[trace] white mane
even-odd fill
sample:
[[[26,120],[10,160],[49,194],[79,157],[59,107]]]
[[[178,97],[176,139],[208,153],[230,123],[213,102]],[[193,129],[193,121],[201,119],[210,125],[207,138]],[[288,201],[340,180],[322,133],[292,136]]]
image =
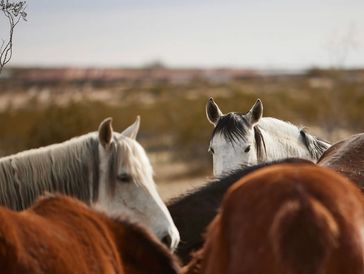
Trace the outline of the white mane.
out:
[[[74,196],[87,203],[91,203],[91,201],[97,197],[98,185],[98,141],[95,133],[74,138],[63,143],[51,145],[37,149],[33,149],[5,157],[0,159],[0,203],[16,210],[27,208],[37,197],[45,192],[57,192]]]

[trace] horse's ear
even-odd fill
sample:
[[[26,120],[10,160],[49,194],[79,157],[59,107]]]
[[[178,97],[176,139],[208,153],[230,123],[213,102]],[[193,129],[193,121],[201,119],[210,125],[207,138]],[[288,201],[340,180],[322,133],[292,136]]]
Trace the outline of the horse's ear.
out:
[[[99,127],[98,131],[98,135],[99,141],[104,148],[111,144],[113,131],[112,126],[112,118],[109,117],[102,121]]]
[[[263,114],[263,105],[261,100],[259,99],[258,98],[256,102],[254,105],[247,114],[247,118],[248,118],[251,125],[253,126],[258,123]]]
[[[132,139],[136,139],[136,137],[138,133],[140,125],[140,116],[138,115],[135,122],[130,126],[124,130],[121,134],[122,135],[126,137],[128,137]]]
[[[220,110],[218,106],[215,102],[212,97],[210,97],[206,105],[206,115],[209,122],[215,126],[216,126],[218,120],[223,114]]]

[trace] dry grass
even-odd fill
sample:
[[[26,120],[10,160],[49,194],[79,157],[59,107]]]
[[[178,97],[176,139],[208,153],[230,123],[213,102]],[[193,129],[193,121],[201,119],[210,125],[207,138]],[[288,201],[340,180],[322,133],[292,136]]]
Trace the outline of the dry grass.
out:
[[[63,141],[72,137],[97,129],[99,122],[107,116],[114,116],[114,128],[121,130],[134,121],[136,115],[141,115],[142,122],[139,140],[151,155],[156,172],[156,180],[160,183],[163,197],[166,199],[193,186],[202,184],[211,173],[211,161],[207,151],[209,137],[212,129],[205,116],[205,107],[208,97],[213,96],[223,111],[247,111],[259,96],[263,101],[265,116],[272,116],[306,126],[319,136],[332,141],[336,141],[354,132],[362,132],[364,128],[363,112],[364,108],[364,79],[355,77],[346,72],[342,74],[318,71],[311,71],[306,75],[296,76],[264,77],[236,80],[218,84],[201,81],[194,81],[187,84],[179,85],[162,82],[105,82],[96,84],[91,82],[69,83],[21,84],[0,82],[0,156],[26,149]]]

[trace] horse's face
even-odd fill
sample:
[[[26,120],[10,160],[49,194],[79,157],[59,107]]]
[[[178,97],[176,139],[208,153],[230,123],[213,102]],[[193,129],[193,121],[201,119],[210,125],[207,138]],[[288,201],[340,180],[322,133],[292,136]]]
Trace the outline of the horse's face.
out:
[[[250,166],[255,164],[258,162],[256,148],[254,144],[253,132],[249,132],[246,139],[239,142],[233,141],[228,139],[222,134],[215,134],[212,138],[210,144],[209,151],[212,155],[213,159],[213,172],[215,176],[220,175],[225,172],[233,170],[245,165]]]
[[[207,118],[215,126],[210,142],[209,152],[213,155],[213,172],[215,176],[220,175],[225,172],[227,172],[245,165],[253,165],[258,163],[258,159],[257,144],[256,146],[254,127],[258,122],[262,115],[263,107],[259,98],[250,111],[246,114],[234,113],[223,114],[211,97],[207,103],[206,110]]]
[[[153,177],[153,171],[148,158],[142,146],[135,140],[139,127],[139,116],[135,123],[121,133],[112,132],[111,120],[105,120],[100,126],[99,131],[100,175],[100,186],[98,204],[107,211],[117,213],[123,211],[128,211],[140,221],[152,229],[159,238],[172,249],[176,248],[180,239],[179,233],[173,222],[168,210],[158,194]]]

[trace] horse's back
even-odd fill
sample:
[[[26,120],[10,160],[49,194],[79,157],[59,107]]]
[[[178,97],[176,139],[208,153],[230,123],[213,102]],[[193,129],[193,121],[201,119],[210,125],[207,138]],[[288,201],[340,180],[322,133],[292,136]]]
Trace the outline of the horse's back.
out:
[[[350,137],[331,146],[321,157],[318,162],[318,165],[331,168],[340,173],[351,179],[355,183],[363,190],[364,188],[364,132]]]
[[[52,195],[39,199],[33,207],[21,212],[17,212],[4,208],[0,208],[0,265],[1,273],[7,274],[20,273],[34,273],[41,274],[52,273],[56,274],[71,273],[82,273],[86,274],[97,273],[160,274],[177,274],[179,270],[179,265],[177,260],[163,244],[148,230],[124,216],[109,217],[99,212],[94,211],[81,202],[69,197]]]
[[[278,274],[285,273],[304,274],[308,273],[313,274],[319,273],[332,274],[347,273],[356,274],[363,273],[364,267],[362,244],[362,228],[364,217],[361,194],[347,179],[329,170],[305,164],[293,164],[291,165],[278,165],[265,168],[251,174],[243,178],[231,187],[225,196],[221,211],[209,228],[204,248],[195,261],[201,266],[201,271],[195,273],[233,273]],[[194,273],[192,269],[189,273]]]
[[[92,214],[84,214],[88,210],[79,202],[74,202],[67,198],[45,198],[37,203],[33,208],[17,213],[4,208],[0,208],[0,231],[1,235],[0,262],[1,273],[124,273],[120,262],[119,255],[111,236],[105,224]]]

